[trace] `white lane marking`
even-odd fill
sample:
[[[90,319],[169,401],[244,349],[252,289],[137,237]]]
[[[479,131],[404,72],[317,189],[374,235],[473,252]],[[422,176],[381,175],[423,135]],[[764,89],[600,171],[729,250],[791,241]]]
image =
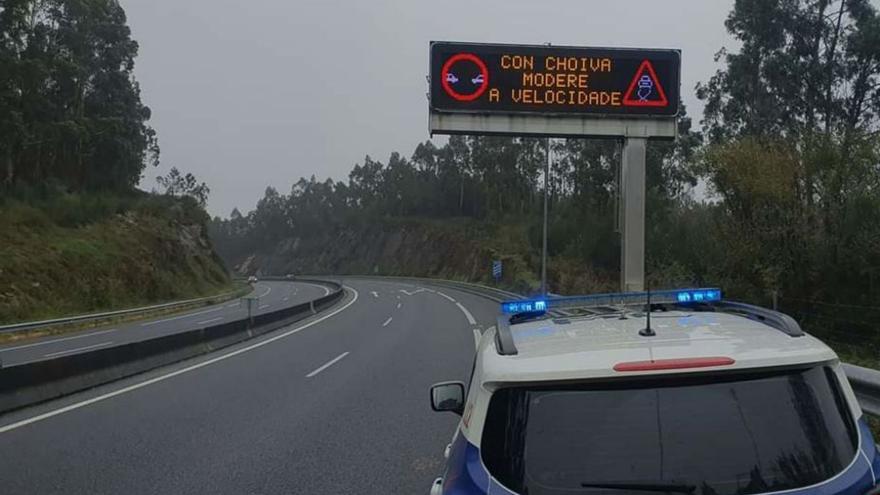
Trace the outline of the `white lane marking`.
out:
[[[39,342],[0,349],[0,352],[9,351],[13,350],[33,347],[43,345],[59,342],[72,340],[97,335],[108,333],[118,330],[114,328],[115,329],[110,329],[86,334],[50,340]]]
[[[227,308],[231,308],[236,306],[240,306],[240,303],[233,303],[226,306]]]
[[[266,286],[267,289],[266,292],[258,296],[258,298],[261,298],[266,296],[272,291],[271,286]]]
[[[288,302],[289,297],[285,296],[282,300],[286,302],[287,300]]]
[[[200,368],[213,364],[266,345],[299,332],[311,326],[321,322],[345,310],[357,301],[359,295],[356,289],[348,286],[343,286],[347,289],[352,291],[354,295],[353,299],[340,308],[322,317],[278,335],[237,350],[228,353],[161,376],[156,377],[118,390],[76,403],[26,419],[0,427],[0,434],[74,410],[133,391]]]
[[[113,343],[112,341],[106,341],[106,342],[78,348],[61,351],[58,352],[45,354],[44,357],[55,357],[67,354],[75,353],[80,351],[92,349],[109,345]]]
[[[201,325],[211,323],[217,321],[223,320],[225,318],[221,317],[217,317],[208,320],[197,322],[198,325]]]
[[[456,304],[461,311],[463,312],[469,323],[469,324],[473,325],[477,323],[473,316],[461,303],[457,302],[456,303]]]
[[[411,296],[420,292],[427,291],[428,289],[423,288],[419,288],[413,291],[408,291],[404,289],[399,289],[399,291],[407,295],[407,296]]]
[[[380,297],[379,296],[377,292],[375,291],[371,291],[372,296],[376,298]]]
[[[348,355],[349,354],[348,350],[313,371],[306,376],[307,378],[311,378],[334,364]]]
[[[266,305],[261,305],[257,308],[261,310],[267,308],[271,306],[268,304],[264,304]]]
[[[475,348],[477,349],[479,348],[479,344],[482,337],[482,334],[478,328],[474,328],[473,331],[475,344]]]
[[[306,285],[322,289],[324,290],[324,294],[325,296],[330,294],[330,288],[326,286],[322,285],[313,284],[300,282],[302,285]]]
[[[454,303],[457,301],[451,297],[440,291],[435,291],[435,293],[441,296]]]
[[[401,304],[399,301],[396,306],[397,309],[401,308]]]
[[[150,322],[142,323],[141,326],[149,326],[169,321],[196,316],[220,310],[224,307],[221,305],[210,309],[198,312],[186,314],[178,316]]]
[[[382,327],[385,327],[392,321],[393,317],[389,317],[382,325]]]

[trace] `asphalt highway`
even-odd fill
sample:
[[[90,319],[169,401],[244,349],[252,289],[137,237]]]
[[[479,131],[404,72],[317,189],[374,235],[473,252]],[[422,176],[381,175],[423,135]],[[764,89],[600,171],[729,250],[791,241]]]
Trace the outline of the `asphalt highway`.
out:
[[[428,387],[436,381],[467,379],[474,355],[474,333],[494,324],[497,304],[471,294],[426,285],[362,279],[345,280],[347,295],[337,305],[315,316],[266,335],[208,355],[0,417],[0,493],[9,494],[255,494],[426,493],[443,466],[443,451],[459,418],[451,413],[435,413],[430,410]]]
[[[31,361],[51,358],[142,340],[217,324],[247,317],[247,307],[243,301],[236,299],[222,304],[201,307],[187,312],[162,316],[151,319],[92,329],[76,333],[54,336],[18,343],[11,343],[0,346],[0,361],[5,366]],[[253,294],[260,297],[254,311],[254,315],[309,301],[328,293],[330,289],[325,286],[301,282],[277,281],[255,283]]]

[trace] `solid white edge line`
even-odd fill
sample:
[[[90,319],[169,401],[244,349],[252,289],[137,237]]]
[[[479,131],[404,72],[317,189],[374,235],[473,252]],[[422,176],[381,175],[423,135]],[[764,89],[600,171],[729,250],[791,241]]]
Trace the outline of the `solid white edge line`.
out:
[[[348,350],[313,371],[305,376],[308,378],[314,377],[316,375],[334,364],[348,355],[349,354]]]
[[[66,341],[112,332],[118,330],[114,328],[106,330],[68,337],[50,340],[28,344],[4,348],[0,348],[0,352],[8,351],[32,347]]]
[[[389,317],[382,325],[382,327],[385,327],[392,321],[393,317]]]
[[[261,310],[269,307],[272,305],[267,304],[266,305],[262,305],[257,308]]]
[[[44,357],[55,357],[80,351],[98,348],[99,347],[103,347],[108,345],[113,344],[113,341],[107,341],[102,343],[61,351],[50,353],[45,354]]]
[[[445,298],[454,303],[457,301],[455,299],[440,291],[433,291],[437,294]]]
[[[324,294],[325,296],[330,294],[330,288],[326,286],[322,285],[308,283],[302,282],[296,282],[302,285],[305,285],[322,289],[324,290]]]
[[[469,324],[474,325],[476,324],[476,321],[473,316],[460,302],[456,302],[455,304],[457,305],[459,309],[463,312],[469,323]]]
[[[218,317],[198,322],[196,323],[199,325],[201,325],[211,323],[217,321],[223,320],[225,318],[223,317]]]
[[[345,310],[358,300],[358,291],[348,286],[343,286],[347,289],[352,291],[354,295],[353,299],[343,306],[324,316],[303,325],[267,339],[248,346],[196,364],[135,384],[89,399],[73,404],[4,426],[0,426],[0,434],[71,411],[162,381],[230,358],[276,341],[296,333],[331,317]]]
[[[475,343],[475,349],[479,349],[479,344],[482,337],[482,334],[478,328],[474,328],[473,331]]]

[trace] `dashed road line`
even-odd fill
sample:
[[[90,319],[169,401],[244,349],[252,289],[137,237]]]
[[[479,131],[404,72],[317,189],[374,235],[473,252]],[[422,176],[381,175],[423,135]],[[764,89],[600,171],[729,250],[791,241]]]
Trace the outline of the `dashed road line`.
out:
[[[139,389],[194,370],[199,369],[266,345],[289,336],[330,318],[346,309],[355,303],[359,296],[357,290],[348,286],[344,287],[353,293],[353,298],[342,307],[322,317],[311,321],[301,326],[248,346],[184,368],[95,397],[38,415],[9,424],[0,427],[0,434],[59,415]]]
[[[141,326],[149,326],[165,322],[170,321],[181,319],[204,314],[224,309],[223,306],[218,306],[200,312],[190,313],[178,316],[150,322],[142,323]]]
[[[311,378],[324,370],[328,368],[348,355],[350,352],[346,351],[310,373],[306,375],[307,378]]]
[[[382,327],[385,327],[392,321],[393,317],[389,317],[382,325]]]
[[[222,317],[217,317],[208,320],[197,322],[198,325],[202,325],[218,321],[225,319]]]
[[[81,351],[93,349],[106,346],[113,344],[113,341],[107,341],[102,343],[92,345],[68,350],[45,354],[44,357],[58,357],[63,355],[75,353]]]
[[[376,291],[372,291],[370,292],[373,297],[378,298],[379,296],[377,292]]]
[[[117,330],[116,328],[106,330],[68,337],[56,339],[21,345],[12,347],[8,347],[0,349],[0,352],[8,351],[27,348],[50,344],[65,341],[77,339],[113,332]]]
[[[402,304],[403,303],[398,302],[396,306],[397,309],[400,309]]]
[[[266,304],[265,305],[261,305],[257,308],[261,310],[267,308],[271,306],[272,305]]]

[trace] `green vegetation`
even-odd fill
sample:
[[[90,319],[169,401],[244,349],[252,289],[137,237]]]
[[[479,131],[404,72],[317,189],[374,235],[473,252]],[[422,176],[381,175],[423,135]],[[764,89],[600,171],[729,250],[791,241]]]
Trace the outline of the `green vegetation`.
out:
[[[650,142],[647,167],[647,266],[649,286],[720,285],[730,297],[767,305],[777,298],[780,309],[796,316],[806,328],[841,348],[856,348],[866,355],[878,355],[880,336],[874,325],[880,312],[880,292],[875,281],[880,269],[880,71],[880,17],[868,1],[736,1],[725,25],[741,45],[739,53],[719,51],[720,71],[695,91],[706,104],[701,130],[696,130],[685,112],[679,118],[679,139],[674,143]],[[255,210],[244,216],[236,209],[228,220],[214,219],[210,228],[221,256],[244,272],[340,272],[429,275],[487,281],[491,259],[505,259],[505,285],[524,291],[537,289],[541,240],[542,172],[546,141],[523,138],[453,136],[440,148],[429,142],[419,144],[409,159],[394,152],[385,164],[366,156],[344,182],[299,179],[287,195],[270,188]],[[619,236],[616,230],[619,142],[570,139],[554,141],[550,179],[549,282],[551,291],[569,294],[618,288]]]
[[[0,187],[36,186],[51,182],[73,190],[128,191],[136,185],[147,162],[157,164],[159,151],[154,130],[146,124],[150,117],[150,109],[141,103],[139,86],[132,76],[138,45],[131,38],[124,11],[116,0],[5,0],[0,11],[0,136]]]
[[[124,308],[221,293],[233,289],[227,272],[214,252],[205,232],[206,213],[190,198],[176,198],[142,193],[130,196],[55,194],[51,199],[26,203],[16,199],[7,199],[0,203],[0,322],[5,323]]]
[[[157,165],[159,152],[155,131],[147,125],[151,110],[141,102],[139,85],[132,75],[139,45],[131,38],[124,11],[116,0],[6,0],[0,8],[0,237],[0,323],[45,318],[149,304],[228,291],[232,283],[205,235],[207,186],[174,169],[158,181],[164,196],[147,195],[135,189],[147,164]]]

